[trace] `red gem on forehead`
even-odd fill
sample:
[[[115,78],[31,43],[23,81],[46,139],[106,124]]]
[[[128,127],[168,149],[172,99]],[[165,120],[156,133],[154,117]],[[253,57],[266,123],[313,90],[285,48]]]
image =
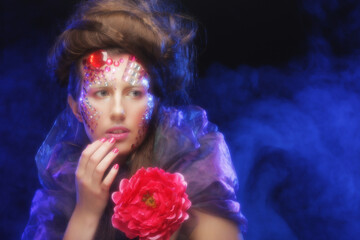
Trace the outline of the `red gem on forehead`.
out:
[[[101,67],[106,63],[103,59],[104,58],[103,51],[104,50],[99,50],[94,52],[87,58],[87,62],[91,65],[96,68],[100,68]]]

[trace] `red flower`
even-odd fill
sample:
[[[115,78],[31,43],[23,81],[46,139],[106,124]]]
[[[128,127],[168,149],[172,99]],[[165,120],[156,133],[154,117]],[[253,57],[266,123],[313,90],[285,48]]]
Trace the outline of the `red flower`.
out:
[[[139,236],[140,240],[168,240],[173,233],[178,229],[183,221],[187,220],[189,216],[186,211],[190,208],[191,204],[185,191],[187,185],[183,176],[179,173],[172,174],[158,168],[141,168],[129,179],[122,179],[119,186],[119,192],[112,193],[112,199],[116,205],[114,209],[114,213],[112,217],[112,225],[116,228],[125,233],[127,237],[131,239]]]

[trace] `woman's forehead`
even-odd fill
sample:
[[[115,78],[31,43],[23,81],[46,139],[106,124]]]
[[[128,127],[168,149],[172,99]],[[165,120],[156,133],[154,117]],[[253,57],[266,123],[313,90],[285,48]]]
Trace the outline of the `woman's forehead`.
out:
[[[81,70],[83,83],[87,86],[90,87],[98,85],[106,86],[111,85],[117,80],[120,80],[132,86],[141,85],[149,89],[149,76],[142,65],[136,58],[135,56],[129,54],[116,52],[113,51],[111,52],[104,50],[98,50],[82,58],[82,63]]]

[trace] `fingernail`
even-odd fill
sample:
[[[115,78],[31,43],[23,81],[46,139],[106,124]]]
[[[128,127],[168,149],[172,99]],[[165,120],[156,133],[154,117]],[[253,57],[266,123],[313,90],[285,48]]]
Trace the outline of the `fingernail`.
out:
[[[114,143],[115,142],[115,138],[113,137],[109,139],[109,141],[110,143]]]
[[[111,151],[114,153],[118,153],[119,152],[118,148],[115,148]]]
[[[116,163],[113,167],[115,168],[113,169],[118,169],[119,167],[118,163],[117,165]]]
[[[106,138],[102,138],[100,141],[104,143],[107,139]]]

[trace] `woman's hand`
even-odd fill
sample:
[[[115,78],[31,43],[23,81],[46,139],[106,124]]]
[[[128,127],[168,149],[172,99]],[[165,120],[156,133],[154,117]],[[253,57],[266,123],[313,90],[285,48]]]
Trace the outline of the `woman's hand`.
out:
[[[87,213],[100,218],[109,200],[109,189],[118,171],[118,164],[114,165],[106,176],[103,175],[117,155],[117,149],[113,147],[115,141],[114,137],[108,140],[104,139],[98,140],[94,142],[85,148],[81,155],[76,172],[77,203],[76,207]]]
[[[119,149],[113,148],[115,141],[114,137],[108,140],[104,138],[94,142],[86,147],[81,155],[76,172],[76,184],[77,200],[75,209],[69,222],[65,234],[64,239],[91,239],[93,238],[100,219],[109,200],[109,189],[118,172],[119,165],[115,164],[105,176],[105,172],[109,167],[117,155]]]

